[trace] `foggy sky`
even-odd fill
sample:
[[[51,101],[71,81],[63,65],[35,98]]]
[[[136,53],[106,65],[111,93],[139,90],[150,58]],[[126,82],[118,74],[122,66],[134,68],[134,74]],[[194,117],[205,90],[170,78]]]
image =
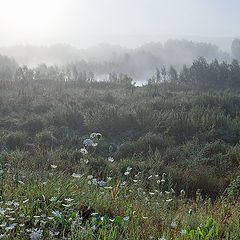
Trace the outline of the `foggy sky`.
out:
[[[140,0],[20,0],[0,0],[0,46],[20,44],[31,44],[46,45],[57,43],[68,43],[78,47],[89,47],[101,42],[106,42],[128,46],[132,46],[146,42],[160,40],[170,37],[195,38],[199,37],[212,39],[229,38],[240,36],[238,25],[240,21],[240,13],[239,15],[240,4],[240,0]]]

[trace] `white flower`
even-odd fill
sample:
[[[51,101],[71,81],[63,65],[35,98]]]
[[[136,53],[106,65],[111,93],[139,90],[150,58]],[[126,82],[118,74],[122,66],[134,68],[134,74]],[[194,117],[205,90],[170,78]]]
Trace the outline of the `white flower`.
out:
[[[183,197],[184,197],[186,193],[184,189],[183,188],[180,192],[180,196]]]
[[[12,223],[14,224],[10,224],[6,227],[5,228],[6,231],[11,230],[13,230],[17,225],[17,223]]]
[[[29,235],[30,239],[33,240],[38,240],[42,238],[43,234],[43,230],[38,230],[36,229],[32,231]]]
[[[84,155],[88,154],[88,150],[87,152],[86,148],[82,148],[81,147],[80,152]]]
[[[124,174],[125,176],[129,175],[132,169],[131,167],[127,167],[127,168]]]
[[[74,173],[73,172],[72,177],[77,178],[81,178],[82,176],[82,175]]]
[[[23,205],[24,204],[30,201],[28,200],[30,199],[27,199],[23,201]]]
[[[171,224],[171,227],[175,229],[177,228],[177,224],[174,220]]]
[[[58,211],[52,211],[52,213],[55,217],[59,217],[59,219],[62,215],[62,213]]]
[[[96,178],[92,179],[92,184],[97,185],[98,183]]]
[[[127,216],[122,219],[125,221],[129,221],[130,217],[128,216]]]
[[[93,146],[94,143],[92,139],[85,139],[83,142],[84,146]]]
[[[53,169],[56,169],[58,167],[55,165],[51,165],[52,170]]]
[[[92,175],[88,175],[87,178],[88,179],[90,180],[94,178],[93,177]]]
[[[58,197],[54,196],[50,198],[49,201],[54,202],[56,202],[58,199]]]
[[[183,229],[182,228],[180,232],[182,235],[186,235],[187,234],[187,230]]]
[[[93,139],[96,137],[96,133],[94,132],[90,134],[90,138]]]
[[[86,158],[84,161],[85,164],[88,164],[89,162],[88,158],[87,160]]]
[[[114,158],[112,157],[108,157],[108,161],[112,163],[113,161],[114,163]]]
[[[7,211],[2,208],[0,208],[0,215],[5,215],[3,214]]]
[[[102,134],[100,133],[96,133],[96,137],[99,141],[102,137]]]
[[[130,172],[132,169],[132,167],[127,167],[127,171]]]
[[[101,180],[97,182],[99,183],[97,184],[101,187],[107,186],[106,185],[107,183],[105,181]]]
[[[66,198],[65,201],[70,202],[71,202],[75,199],[70,198]]]
[[[62,204],[62,206],[67,207],[67,208],[73,206],[70,204]]]

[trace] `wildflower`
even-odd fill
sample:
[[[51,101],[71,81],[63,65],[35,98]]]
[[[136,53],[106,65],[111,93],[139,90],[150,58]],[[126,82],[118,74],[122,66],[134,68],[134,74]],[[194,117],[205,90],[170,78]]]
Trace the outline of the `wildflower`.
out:
[[[58,199],[58,197],[54,196],[50,198],[49,201],[54,202],[56,202]]]
[[[10,224],[6,227],[5,228],[6,231],[11,230],[13,230],[17,225],[17,223],[13,223],[11,224]]]
[[[102,134],[100,133],[96,133],[96,137],[99,141],[102,137]]]
[[[65,201],[70,202],[71,202],[75,199],[70,198],[66,198]]]
[[[100,180],[99,182],[98,180],[98,184],[100,187],[104,187],[106,184],[106,182],[102,180]]]
[[[114,163],[114,158],[112,157],[108,157],[108,161],[112,163],[113,161]]]
[[[92,139],[96,138],[96,133],[94,132],[90,134],[90,138]]]
[[[180,192],[180,197],[183,198],[184,198],[184,197],[186,193],[184,189],[183,188]]]
[[[91,216],[95,216],[99,214],[95,212],[91,214]]]
[[[23,205],[24,204],[30,201],[28,200],[30,199],[27,199],[23,201]]]
[[[58,167],[55,165],[51,165],[52,170],[53,169],[56,169]]]
[[[132,169],[131,167],[127,167],[127,169],[124,174],[125,176],[129,175]]]
[[[73,172],[72,177],[77,178],[81,178],[82,176],[82,175],[74,173]]]
[[[87,160],[86,158],[84,161],[85,164],[88,164],[89,162],[88,158]]]
[[[159,239],[160,240],[167,240],[164,236]]]
[[[61,233],[59,231],[53,230],[55,231],[50,231],[50,235],[53,236],[57,236]]]
[[[9,206],[13,205],[13,201],[8,201],[4,204],[8,206]]]
[[[86,148],[82,148],[81,147],[80,152],[84,155],[88,154],[88,150],[87,152]]]
[[[175,229],[177,228],[177,224],[174,220],[171,224],[171,227]]]
[[[62,215],[62,213],[58,211],[52,211],[52,214],[56,217],[60,218]]]
[[[121,186],[125,186],[126,185],[126,181],[123,181],[121,184]]]
[[[132,167],[127,167],[127,171],[129,171],[129,173],[132,169]]]
[[[155,181],[158,183],[156,184],[160,184],[161,181],[159,180]]]
[[[30,239],[33,240],[37,240],[42,238],[43,234],[43,230],[36,229],[32,231],[29,235]]]
[[[125,221],[129,221],[130,217],[128,216],[127,216],[122,219]]]
[[[6,211],[7,210],[5,210],[2,208],[0,208],[0,215],[4,215]]]
[[[87,147],[92,146],[93,146],[94,143],[92,139],[86,139],[83,141],[83,145]]]
[[[98,183],[96,178],[92,179],[92,184],[97,185]]]
[[[182,228],[180,232],[182,235],[186,235],[187,234],[187,230],[183,229]]]
[[[4,223],[0,224],[0,227],[4,227],[8,224],[6,222],[2,222]]]
[[[193,211],[193,209],[189,209],[188,213],[190,214],[188,215],[192,215]]]
[[[70,204],[62,204],[62,206],[67,208],[73,206]]]

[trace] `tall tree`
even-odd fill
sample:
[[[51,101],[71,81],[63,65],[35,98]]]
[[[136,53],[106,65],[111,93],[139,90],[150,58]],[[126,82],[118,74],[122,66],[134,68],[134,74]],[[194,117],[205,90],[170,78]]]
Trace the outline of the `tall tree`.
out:
[[[237,59],[236,60],[240,61],[240,39],[234,39],[232,43],[231,49],[232,51],[233,58]]]

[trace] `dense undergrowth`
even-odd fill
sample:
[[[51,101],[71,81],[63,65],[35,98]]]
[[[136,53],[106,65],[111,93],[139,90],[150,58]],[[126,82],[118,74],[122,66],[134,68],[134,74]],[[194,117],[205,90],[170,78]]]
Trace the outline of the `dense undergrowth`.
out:
[[[42,237],[46,239],[62,238],[71,239],[240,239],[239,207],[240,183],[239,178],[240,140],[240,94],[233,90],[215,90],[203,91],[180,87],[173,84],[151,84],[141,87],[109,83],[88,83],[52,81],[33,81],[5,82],[1,81],[0,86],[0,135],[1,187],[0,215],[1,219],[1,237],[8,239],[38,239]],[[101,132],[97,134],[89,136],[93,132]]]

